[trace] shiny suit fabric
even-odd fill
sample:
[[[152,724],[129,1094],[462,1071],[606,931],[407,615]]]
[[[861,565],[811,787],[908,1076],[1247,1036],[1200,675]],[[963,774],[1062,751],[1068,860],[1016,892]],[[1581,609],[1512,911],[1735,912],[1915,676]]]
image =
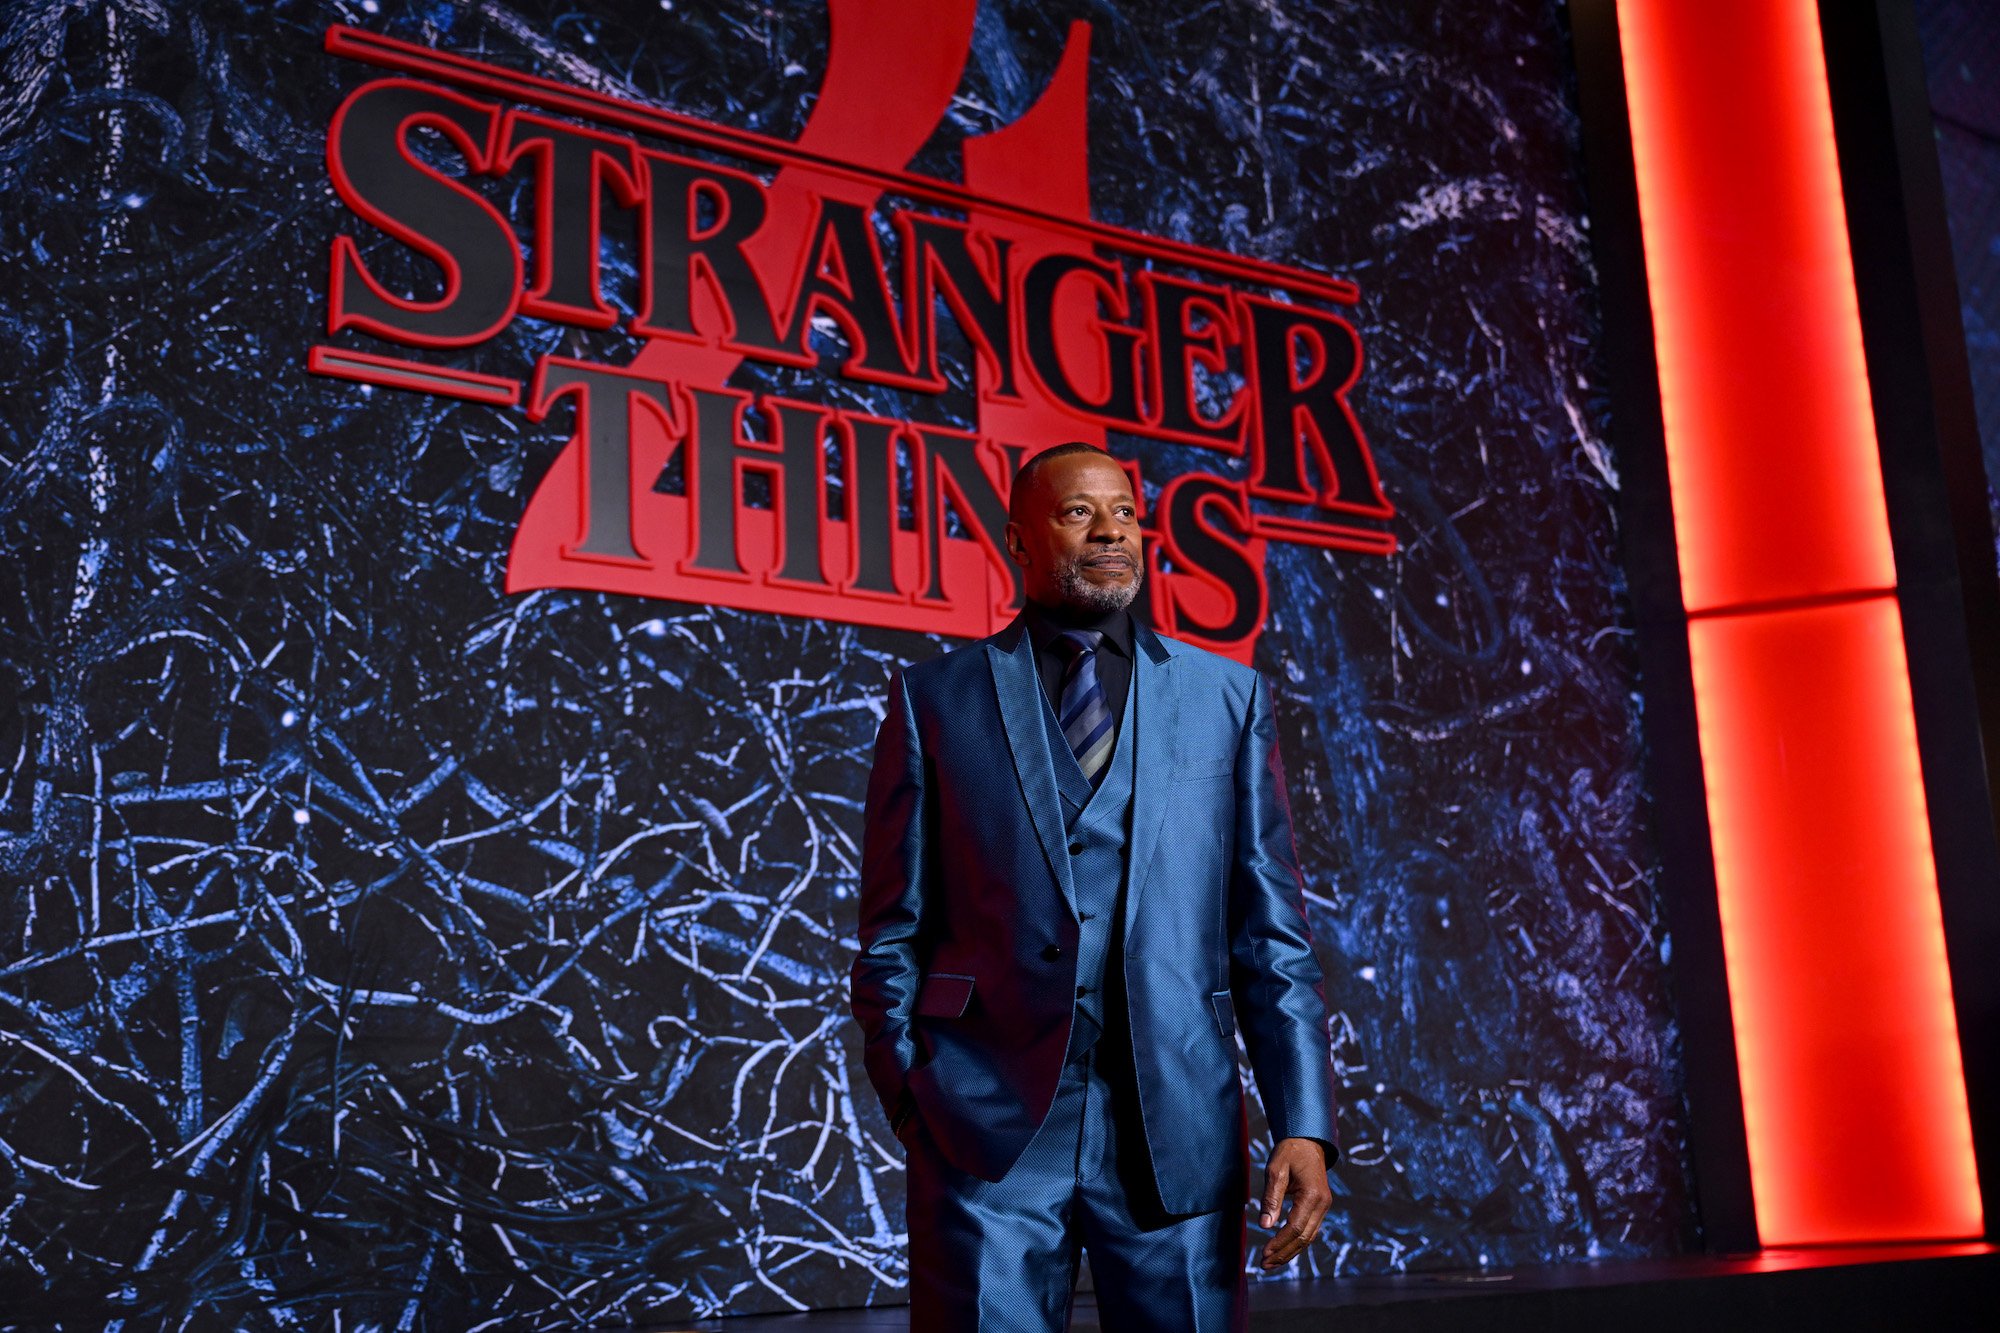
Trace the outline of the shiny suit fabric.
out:
[[[1241,1333],[1246,1323],[1242,1210],[1231,1206],[1189,1216],[1166,1214],[1143,1181],[1145,1149],[1132,1085],[1112,1040],[1066,1063],[1049,1115],[1027,1149],[998,1183],[960,1173],[943,1159],[917,1119],[908,1126],[911,1327],[918,1332],[976,1329],[983,1333],[1047,1333],[1067,1326],[1081,1249],[1089,1250],[1100,1327],[1110,1330],[1171,1330],[1175,1333]]]
[[[1071,1052],[1080,928],[1056,759],[1029,636],[1021,619],[991,638],[905,669],[892,681],[869,785],[864,835],[859,943],[850,991],[869,1077],[893,1122],[914,1121],[902,1137],[964,1180],[1005,1183],[1078,1071]],[[1244,1114],[1234,1041],[1239,1022],[1273,1135],[1336,1141],[1323,986],[1308,934],[1268,690],[1253,670],[1136,626],[1131,708],[1133,784],[1116,953],[1107,969],[1122,998],[1112,1019],[1130,1104],[1124,1154],[1162,1215],[1183,1217],[1223,1210],[1236,1229],[1245,1195]]]

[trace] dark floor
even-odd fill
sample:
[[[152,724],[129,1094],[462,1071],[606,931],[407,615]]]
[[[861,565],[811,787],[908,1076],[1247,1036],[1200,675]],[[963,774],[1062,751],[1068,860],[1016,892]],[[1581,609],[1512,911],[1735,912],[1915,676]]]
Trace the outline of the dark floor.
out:
[[[1526,1331],[1607,1330],[1616,1333],[1740,1330],[1893,1330],[1897,1333],[2000,1329],[2000,1248],[1983,1244],[1773,1250],[1742,1257],[1693,1257],[1656,1261],[1607,1261],[1516,1270],[1317,1280],[1252,1285],[1252,1333],[1327,1329],[1348,1333],[1430,1333],[1434,1330]],[[666,1326],[650,1333],[884,1333],[909,1327],[906,1306],[717,1320]],[[1088,1293],[1079,1293],[1072,1333],[1092,1333],[1100,1327]]]

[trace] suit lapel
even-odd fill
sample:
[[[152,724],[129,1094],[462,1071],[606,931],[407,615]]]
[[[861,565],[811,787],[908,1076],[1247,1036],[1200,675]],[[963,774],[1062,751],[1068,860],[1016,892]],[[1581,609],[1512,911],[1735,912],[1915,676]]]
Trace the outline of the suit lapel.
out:
[[[1063,843],[1065,832],[1046,721],[1047,706],[1035,666],[1033,644],[1020,618],[986,646],[1000,710],[1021,791],[1052,876],[1073,916],[1076,911],[1076,896]]]
[[[1135,698],[1133,769],[1132,854],[1127,869],[1124,921],[1126,935],[1129,939],[1139,898],[1166,811],[1178,723],[1179,701],[1165,646],[1151,628],[1135,620],[1133,689]]]

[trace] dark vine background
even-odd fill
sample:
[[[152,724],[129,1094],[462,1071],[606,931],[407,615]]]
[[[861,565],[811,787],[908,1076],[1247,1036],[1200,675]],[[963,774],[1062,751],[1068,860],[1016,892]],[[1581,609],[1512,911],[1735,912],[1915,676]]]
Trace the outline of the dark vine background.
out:
[[[2000,523],[2000,10],[1976,0],[1916,0],[1914,7],[1925,63],[1926,81],[1953,252],[1975,412],[1979,426],[1987,475],[1990,513]]]
[[[903,1298],[902,1157],[861,1077],[845,997],[866,763],[890,670],[951,645],[935,638],[591,593],[501,591],[509,537],[567,422],[308,377],[305,350],[323,332],[329,237],[365,234],[326,182],[326,121],[368,71],[324,54],[325,26],[346,22],[789,138],[804,124],[827,42],[819,3],[14,2],[0,11],[0,1106],[0,1324],[211,1328],[559,1328]],[[1260,666],[1274,684],[1344,1100],[1335,1210],[1298,1272],[1358,1274],[1678,1251],[1694,1226],[1639,725],[1565,29],[1556,2],[986,2],[958,101],[915,167],[952,178],[961,139],[1006,124],[1034,101],[1074,17],[1094,24],[1090,145],[1096,215],[1122,225],[1354,278],[1368,363],[1353,399],[1399,513],[1394,559],[1275,546]],[[520,320],[479,355],[515,374],[545,350],[629,358],[631,344]],[[513,217],[520,183],[486,183]]]

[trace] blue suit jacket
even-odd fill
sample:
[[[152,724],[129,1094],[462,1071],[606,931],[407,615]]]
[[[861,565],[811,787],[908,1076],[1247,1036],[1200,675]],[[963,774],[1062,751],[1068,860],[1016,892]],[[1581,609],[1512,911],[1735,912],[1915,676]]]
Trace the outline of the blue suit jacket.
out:
[[[999,1179],[1019,1156],[1052,1104],[1074,1014],[1078,924],[1064,847],[1065,830],[1031,640],[1019,618],[994,637],[899,671],[891,686],[866,799],[858,957],[852,971],[851,1004],[865,1036],[864,1067],[891,1117],[909,1104],[951,1164],[985,1179]],[[1239,1020],[1273,1134],[1337,1141],[1321,973],[1311,947],[1268,690],[1255,671],[1134,624],[1135,787],[1124,912],[1122,966],[1141,1110],[1161,1203],[1171,1212],[1200,1212],[1242,1201],[1244,1134],[1234,1035]]]

